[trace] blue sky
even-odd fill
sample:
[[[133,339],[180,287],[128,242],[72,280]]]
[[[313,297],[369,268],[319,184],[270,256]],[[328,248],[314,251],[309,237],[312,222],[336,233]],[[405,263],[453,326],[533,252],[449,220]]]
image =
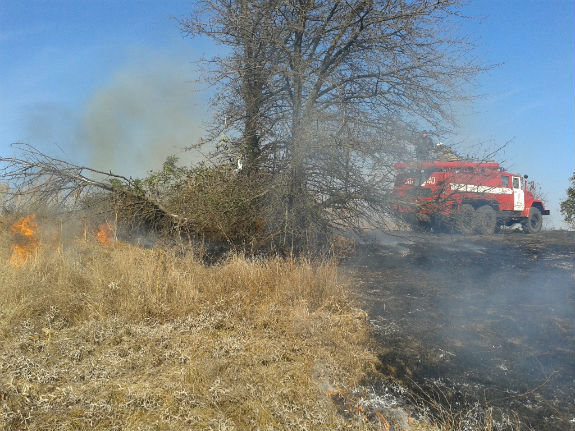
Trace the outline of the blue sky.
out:
[[[201,123],[209,120],[204,94],[199,91],[192,61],[212,49],[207,43],[183,38],[173,18],[188,14],[193,1],[115,0],[0,0],[0,154],[9,155],[11,142],[28,142],[53,155],[136,176],[158,167],[165,155],[179,152],[182,146],[196,143],[202,134]],[[562,227],[559,205],[575,168],[575,4],[572,0],[523,1],[485,0],[466,4],[462,13],[477,18],[466,22],[462,28],[476,43],[476,55],[485,64],[499,64],[496,68],[480,76],[472,91],[483,96],[457,108],[459,125],[456,136],[442,139],[445,143],[472,148],[493,148],[509,143],[498,156],[509,170],[525,174],[539,183],[552,212],[547,227]],[[84,143],[91,140],[105,143],[96,151]],[[182,154],[184,160],[193,156]]]
[[[499,156],[509,170],[529,175],[529,179],[539,183],[552,214],[547,226],[564,227],[559,211],[559,202],[565,198],[570,177],[575,169],[575,2],[571,0],[523,1],[488,0],[471,3],[464,11],[471,16],[485,18],[470,21],[465,28],[476,42],[478,55],[485,64],[499,64],[495,69],[480,76],[476,90],[484,96],[474,101],[473,105],[462,112],[460,119],[460,133],[469,145],[484,143],[489,147],[495,147],[510,142]]]

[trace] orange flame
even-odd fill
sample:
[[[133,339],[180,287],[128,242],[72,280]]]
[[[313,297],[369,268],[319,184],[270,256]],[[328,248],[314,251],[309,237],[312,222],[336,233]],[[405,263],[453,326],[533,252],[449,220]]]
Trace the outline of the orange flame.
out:
[[[36,251],[39,244],[39,240],[36,233],[38,226],[35,220],[35,215],[29,215],[29,216],[21,218],[12,225],[10,229],[15,235],[15,242],[12,246],[12,255],[9,260],[10,265],[14,267],[21,267]]]
[[[375,410],[375,412],[377,416],[380,421],[382,427],[382,431],[389,431],[390,429],[390,425],[386,418],[379,411]]]
[[[113,234],[114,230],[112,226],[108,223],[100,225],[97,234],[97,238],[100,243],[106,245],[111,245],[113,241]]]

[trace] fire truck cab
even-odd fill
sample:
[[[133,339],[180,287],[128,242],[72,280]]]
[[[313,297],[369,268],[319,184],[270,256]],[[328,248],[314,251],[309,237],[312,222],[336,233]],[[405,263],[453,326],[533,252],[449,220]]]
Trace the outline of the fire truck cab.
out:
[[[542,201],[535,198],[533,194],[533,183],[527,184],[527,177],[508,172],[496,162],[440,161],[427,161],[429,162],[395,163],[394,209],[400,216],[418,230],[455,231],[468,234],[473,233],[488,234],[494,232],[503,226],[510,226],[519,222],[526,233],[535,233],[541,231],[543,216],[549,214]]]

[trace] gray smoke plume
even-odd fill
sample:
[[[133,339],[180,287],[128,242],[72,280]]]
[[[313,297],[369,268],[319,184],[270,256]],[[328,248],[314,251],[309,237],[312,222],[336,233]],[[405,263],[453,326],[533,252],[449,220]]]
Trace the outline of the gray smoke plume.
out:
[[[81,146],[86,147],[90,156],[90,165],[98,169],[115,171],[124,175],[141,176],[150,170],[159,168],[167,155],[176,154],[186,163],[192,162],[189,154],[183,154],[181,149],[197,143],[201,133],[202,113],[206,111],[199,106],[197,93],[191,80],[193,76],[190,68],[165,58],[147,58],[144,62],[128,65],[119,70],[106,85],[98,90],[88,102],[80,126]]]
[[[183,148],[196,144],[202,133],[202,125],[207,119],[209,102],[203,101],[194,84],[196,75],[187,58],[163,53],[152,53],[139,51],[134,54],[92,93],[80,107],[67,105],[60,102],[49,100],[30,106],[21,119],[22,130],[12,141],[30,144],[46,154],[75,163],[128,176],[143,177],[151,170],[159,169],[167,155],[178,155],[181,164],[191,164],[203,157],[197,153],[184,152]]]

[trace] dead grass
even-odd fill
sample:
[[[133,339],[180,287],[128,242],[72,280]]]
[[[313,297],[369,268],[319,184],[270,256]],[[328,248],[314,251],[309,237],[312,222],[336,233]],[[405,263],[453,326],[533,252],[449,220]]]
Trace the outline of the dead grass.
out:
[[[360,415],[343,416],[329,394],[336,390],[352,390],[378,362],[371,346],[367,314],[355,307],[348,294],[348,286],[333,263],[313,264],[305,260],[275,259],[257,261],[235,256],[216,266],[204,266],[189,253],[183,257],[162,249],[145,250],[122,243],[102,247],[93,237],[66,244],[43,241],[37,254],[20,268],[8,266],[11,238],[5,232],[0,241],[0,429],[360,429],[381,428],[381,424]]]

